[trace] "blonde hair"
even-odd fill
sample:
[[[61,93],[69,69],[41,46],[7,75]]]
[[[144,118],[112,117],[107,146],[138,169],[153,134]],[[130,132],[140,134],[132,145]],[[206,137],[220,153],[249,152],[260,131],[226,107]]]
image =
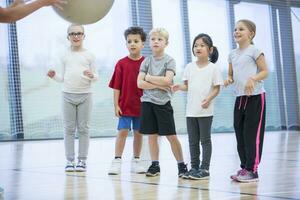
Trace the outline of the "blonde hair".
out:
[[[244,24],[248,29],[250,32],[253,32],[253,38],[252,36],[251,41],[252,45],[253,43],[252,41],[256,34],[256,27],[255,23],[250,20],[246,19],[240,19],[242,20],[238,20],[237,23],[239,23],[239,22]]]
[[[154,35],[152,34],[157,34],[165,38],[166,42],[168,43],[169,38],[169,34],[167,30],[163,28],[154,28],[149,32],[149,36]]]
[[[84,29],[83,25],[79,24],[72,24],[68,27],[67,32],[68,34],[69,32],[71,27],[73,27],[77,26],[81,28],[84,34]]]

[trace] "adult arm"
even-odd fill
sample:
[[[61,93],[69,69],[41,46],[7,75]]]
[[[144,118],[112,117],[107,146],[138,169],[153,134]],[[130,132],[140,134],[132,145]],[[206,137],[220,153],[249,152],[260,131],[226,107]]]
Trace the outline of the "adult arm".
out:
[[[57,7],[61,8],[62,5],[66,3],[66,1],[64,0],[38,0],[25,4],[23,0],[16,0],[16,1],[12,3],[9,7],[5,8],[0,8],[0,22],[9,23],[11,23],[23,18],[37,10],[45,6],[53,5]]]

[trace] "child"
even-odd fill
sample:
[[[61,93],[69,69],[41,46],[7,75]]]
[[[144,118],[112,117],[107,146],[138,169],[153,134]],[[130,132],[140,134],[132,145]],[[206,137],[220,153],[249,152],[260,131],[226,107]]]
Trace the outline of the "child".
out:
[[[232,175],[231,179],[241,182],[249,182],[258,181],[258,176],[257,169],[261,158],[263,143],[265,124],[265,109],[266,105],[265,98],[265,91],[263,85],[263,79],[267,78],[268,72],[263,52],[258,49],[254,46],[252,41],[256,32],[256,26],[251,20],[239,20],[236,24],[234,32],[234,38],[239,47],[233,50],[229,55],[229,67],[228,78],[224,83],[224,85],[234,84],[234,89],[236,97],[234,112],[234,126],[237,142],[237,148],[239,156],[241,162],[240,166],[241,168],[236,175]]]
[[[186,115],[186,119],[189,142],[191,162],[191,169],[183,175],[183,178],[197,179],[204,179],[209,177],[209,169],[212,150],[211,137],[211,128],[213,117],[213,100],[218,94],[220,89],[220,85],[223,85],[222,73],[214,63],[218,60],[218,49],[214,46],[210,36],[202,33],[196,36],[193,42],[192,50],[193,54],[197,57],[197,61],[189,63],[185,68],[183,76],[184,85],[173,85],[173,91],[175,92],[179,90],[188,91],[187,98]],[[200,167],[200,141],[202,146],[202,161]]]
[[[119,174],[121,169],[121,160],[126,140],[129,130],[133,129],[134,133],[133,150],[134,157],[132,161],[132,172],[137,173],[144,173],[145,171],[140,162],[140,156],[142,144],[142,134],[139,133],[140,125],[140,109],[141,105],[140,98],[142,95],[142,91],[137,86],[137,78],[141,64],[144,58],[141,54],[141,50],[143,49],[146,38],[146,34],[141,27],[129,27],[124,33],[127,48],[129,52],[129,55],[119,60],[116,65],[114,73],[108,87],[114,88],[114,100],[115,114],[119,119],[118,128],[119,132],[115,144],[115,156],[108,174],[113,175]]]
[[[176,135],[173,113],[173,109],[171,105],[171,94],[170,87],[173,83],[173,78],[175,74],[175,60],[163,52],[168,43],[169,34],[164,28],[156,28],[151,30],[150,35],[150,46],[152,51],[152,55],[148,57],[143,61],[138,78],[138,87],[143,89],[141,118],[141,127],[140,132],[149,135],[149,146],[152,163],[147,172],[146,171],[146,176],[156,176],[160,174],[159,157],[158,136],[166,136],[171,146],[174,155],[178,163],[178,176],[181,177],[187,170],[183,160],[181,145]]]
[[[90,52],[83,48],[82,44],[85,37],[83,26],[73,24],[69,26],[67,33],[68,33],[67,37],[71,44],[70,49],[61,57],[62,71],[60,75],[53,70],[49,70],[47,75],[56,81],[63,83],[63,114],[64,136],[65,151],[67,162],[65,169],[66,172],[78,171],[81,172],[86,171],[86,162],[88,153],[89,141],[89,125],[92,105],[91,82],[97,80],[98,76],[95,66],[95,57]],[[76,128],[79,140],[78,159],[76,167],[74,162],[75,158],[74,147]]]

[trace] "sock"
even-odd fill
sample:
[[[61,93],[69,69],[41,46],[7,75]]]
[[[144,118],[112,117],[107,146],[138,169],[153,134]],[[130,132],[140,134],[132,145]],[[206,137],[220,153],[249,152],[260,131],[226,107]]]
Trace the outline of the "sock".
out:
[[[185,166],[185,163],[182,161],[180,161],[176,164],[178,164],[178,166]]]
[[[121,159],[121,156],[115,156],[115,159]]]
[[[159,161],[152,161],[152,164],[155,165],[159,165]]]

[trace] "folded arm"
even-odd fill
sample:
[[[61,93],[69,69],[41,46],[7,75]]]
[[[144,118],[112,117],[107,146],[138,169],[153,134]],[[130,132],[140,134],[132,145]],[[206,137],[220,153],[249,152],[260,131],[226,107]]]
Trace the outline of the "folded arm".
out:
[[[163,86],[171,86],[173,83],[174,72],[172,71],[167,71],[165,76],[155,76],[148,74],[145,76],[145,81],[149,82],[156,85]]]
[[[164,91],[170,90],[170,86],[162,86],[151,83],[145,80],[145,78],[146,74],[144,72],[140,72],[137,79],[137,84],[138,88],[143,89],[157,89],[166,90]]]

